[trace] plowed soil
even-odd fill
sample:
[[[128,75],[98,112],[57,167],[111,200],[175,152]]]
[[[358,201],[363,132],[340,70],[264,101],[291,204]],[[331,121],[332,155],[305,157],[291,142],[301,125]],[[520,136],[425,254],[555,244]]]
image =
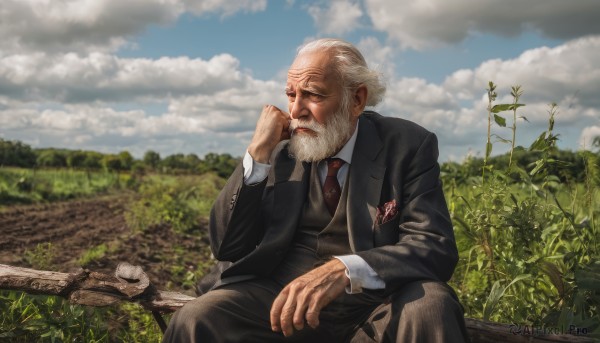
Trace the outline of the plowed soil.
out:
[[[71,272],[80,267],[80,258],[90,249],[105,243],[107,250],[103,257],[95,259],[83,267],[90,270],[111,273],[120,261],[142,266],[150,278],[151,282],[161,289],[193,292],[189,283],[184,287],[181,281],[187,271],[193,272],[202,267],[209,256],[208,243],[203,232],[207,222],[200,222],[197,231],[191,234],[177,234],[167,225],[160,225],[149,228],[143,232],[134,232],[128,227],[124,217],[128,200],[126,196],[113,196],[91,199],[39,205],[10,207],[0,211],[0,263],[25,267],[33,267],[30,255],[40,243],[51,243],[51,254],[50,269],[63,272]]]

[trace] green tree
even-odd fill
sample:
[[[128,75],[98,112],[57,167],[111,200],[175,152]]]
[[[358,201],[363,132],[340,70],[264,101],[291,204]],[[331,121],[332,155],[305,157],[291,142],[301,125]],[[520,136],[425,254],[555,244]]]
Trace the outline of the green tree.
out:
[[[120,170],[131,170],[134,160],[133,156],[127,151],[122,151],[117,155],[120,162]]]
[[[4,165],[11,166],[15,166],[19,167],[30,168],[34,167],[36,162],[36,155],[29,145],[23,143],[19,141],[15,141],[5,140],[0,138],[0,166]]]
[[[104,155],[102,162],[103,167],[108,171],[118,171],[122,170],[121,161],[118,156],[114,155]]]
[[[82,162],[82,166],[87,169],[99,169],[103,167],[103,157],[104,157],[101,153],[90,151],[89,151],[84,154],[86,155],[84,161]]]
[[[177,154],[173,154],[166,157],[162,160],[161,165],[166,168],[168,172],[172,172],[178,170],[183,170],[187,169],[187,164],[185,160],[185,156],[183,154],[179,153]]]
[[[233,158],[229,153],[221,154],[209,153],[205,155],[203,162],[203,171],[212,171],[216,173],[220,176],[224,178],[229,177],[239,162],[239,159]]]
[[[159,153],[156,152],[152,150],[147,150],[143,157],[143,162],[146,166],[151,168],[155,170],[159,165],[161,161],[161,157],[160,157]]]
[[[69,152],[66,159],[67,165],[68,167],[73,168],[85,168],[84,163],[87,157],[87,155],[84,151],[78,150],[77,151],[73,151]]]
[[[202,162],[202,160],[195,154],[192,153],[185,156],[184,160],[187,169],[194,172],[198,172],[200,169]]]
[[[43,150],[38,153],[36,164],[40,167],[49,167],[62,168],[67,166],[67,159],[66,154],[55,149],[46,149],[48,150]]]

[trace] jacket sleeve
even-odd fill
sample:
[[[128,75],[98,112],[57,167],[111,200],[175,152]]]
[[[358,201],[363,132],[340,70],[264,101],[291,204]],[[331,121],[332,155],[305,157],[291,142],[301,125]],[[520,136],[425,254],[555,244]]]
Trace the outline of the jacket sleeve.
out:
[[[209,228],[212,253],[218,260],[235,262],[255,249],[263,234],[260,213],[261,201],[267,180],[251,185],[245,185],[243,178],[243,168],[241,163],[233,173],[217,198],[210,214]]]
[[[447,281],[451,276],[458,260],[458,255],[451,222],[439,177],[440,172],[437,160],[438,154],[437,140],[434,134],[428,133],[414,153],[396,162],[402,165],[403,175],[396,177],[392,175],[392,187],[400,190],[399,195],[400,199],[398,213],[394,219],[373,229],[378,232],[391,232],[396,242],[376,247],[368,250],[357,252],[376,272],[386,283],[386,293],[391,293],[411,281],[428,280]]]

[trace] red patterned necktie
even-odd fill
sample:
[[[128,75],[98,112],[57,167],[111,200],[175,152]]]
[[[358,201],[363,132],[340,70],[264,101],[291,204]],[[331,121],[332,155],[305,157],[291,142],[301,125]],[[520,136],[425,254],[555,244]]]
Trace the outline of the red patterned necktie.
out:
[[[325,203],[328,209],[330,214],[333,216],[336,210],[341,194],[341,189],[338,181],[337,176],[338,171],[344,163],[344,161],[338,158],[331,158],[327,159],[327,163],[328,167],[327,176],[323,185],[323,194]]]

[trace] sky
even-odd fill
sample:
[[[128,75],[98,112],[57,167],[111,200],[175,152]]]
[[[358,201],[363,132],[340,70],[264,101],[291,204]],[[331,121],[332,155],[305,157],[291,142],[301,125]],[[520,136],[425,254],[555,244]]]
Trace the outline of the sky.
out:
[[[380,72],[388,88],[384,101],[372,109],[384,115],[412,120],[437,134],[440,146],[440,161],[461,161],[467,156],[481,156],[485,148],[487,129],[487,82],[497,83],[497,103],[512,102],[510,87],[520,85],[523,91],[517,122],[517,145],[528,147],[548,125],[549,103],[558,104],[555,132],[559,134],[559,148],[574,150],[589,148],[594,137],[600,133],[600,0],[335,0],[331,1],[249,0],[2,0],[0,7],[0,138],[21,141],[35,148],[51,147],[117,153],[125,149],[140,159],[147,150],[159,152],[162,157],[177,153],[204,155],[211,152],[243,156],[264,103],[286,108],[285,86],[287,70],[299,46],[319,37],[337,37],[353,43],[362,51],[370,67]],[[510,130],[494,125],[494,153],[502,153],[509,147],[498,138],[511,138]],[[503,113],[511,126],[513,113]]]

